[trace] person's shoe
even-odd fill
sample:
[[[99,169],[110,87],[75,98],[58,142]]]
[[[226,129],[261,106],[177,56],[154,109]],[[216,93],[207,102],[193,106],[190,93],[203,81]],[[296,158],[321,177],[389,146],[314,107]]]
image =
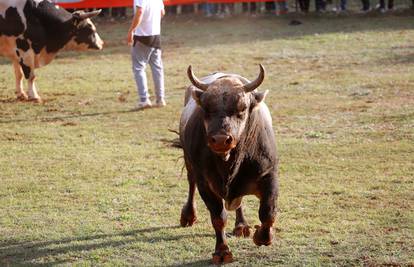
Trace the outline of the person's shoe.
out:
[[[153,107],[152,106],[152,104],[150,100],[148,100],[141,102],[141,101],[137,103],[136,108],[135,106],[134,110],[141,110],[149,108]]]
[[[156,107],[160,107],[158,108],[162,107],[165,107],[166,105],[166,103],[164,99],[160,99],[162,100],[157,100],[156,103]]]

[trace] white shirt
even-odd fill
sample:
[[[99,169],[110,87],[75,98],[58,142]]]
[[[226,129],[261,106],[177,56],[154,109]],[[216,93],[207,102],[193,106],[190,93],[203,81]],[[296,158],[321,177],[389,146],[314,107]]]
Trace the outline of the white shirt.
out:
[[[142,20],[139,26],[135,30],[134,34],[138,36],[147,36],[160,35],[161,31],[161,17],[162,19],[161,13],[164,8],[163,0],[134,0],[134,12],[136,12],[136,7],[142,8]]]

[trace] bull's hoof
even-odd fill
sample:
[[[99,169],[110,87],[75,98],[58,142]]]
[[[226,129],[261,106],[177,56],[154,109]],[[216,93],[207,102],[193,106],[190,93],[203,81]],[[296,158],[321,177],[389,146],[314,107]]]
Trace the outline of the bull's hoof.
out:
[[[16,94],[16,97],[18,101],[26,101],[28,100],[28,96],[24,93],[18,93],[20,94]]]
[[[264,229],[263,227],[255,225],[256,230],[253,238],[254,243],[258,246],[264,245],[267,246],[271,245],[273,237],[273,232],[272,228],[268,228]]]
[[[40,98],[29,98],[28,100],[31,102],[39,104],[42,104],[43,102],[44,101]]]
[[[193,207],[188,207],[186,204],[183,208],[181,213],[180,224],[183,227],[189,227],[193,225],[197,220],[195,208]]]
[[[227,249],[228,250],[224,250],[216,251],[213,255],[212,262],[214,265],[218,265],[225,264],[233,262],[233,257],[231,252]]]
[[[250,228],[251,228],[250,226],[246,224],[240,223],[233,229],[233,235],[237,237],[249,237],[251,233]]]

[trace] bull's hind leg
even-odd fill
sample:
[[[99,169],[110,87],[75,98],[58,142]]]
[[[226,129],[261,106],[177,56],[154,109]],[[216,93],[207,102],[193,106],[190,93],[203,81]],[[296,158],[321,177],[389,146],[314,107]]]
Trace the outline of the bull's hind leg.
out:
[[[233,256],[228,247],[224,230],[226,225],[227,219],[227,213],[225,207],[224,209],[223,200],[214,193],[205,185],[201,187],[199,184],[198,189],[202,198],[206,205],[210,213],[212,224],[215,230],[216,240],[215,251],[213,254],[212,262],[216,265],[225,263],[229,263],[233,261]]]
[[[189,191],[188,198],[186,203],[183,207],[181,212],[180,225],[183,227],[191,226],[195,223],[197,219],[196,214],[196,208],[194,199],[195,189],[196,187],[193,174],[189,171],[188,170],[187,178],[188,176],[189,187]]]
[[[254,234],[253,239],[254,243],[259,246],[264,245],[268,246],[272,243],[273,235],[273,230],[272,228],[275,220],[276,212],[277,188],[277,183],[274,177],[274,174],[270,174],[263,177],[260,186],[260,199],[259,218],[261,222],[261,226],[256,226],[256,230]]]
[[[244,217],[243,211],[242,209],[242,205],[239,205],[241,206],[237,209],[236,210],[236,216],[235,227],[233,230],[233,234],[238,237],[249,237],[251,232],[250,233],[250,228],[251,228],[247,223]]]
[[[17,98],[17,100],[22,101],[28,100],[28,97],[26,93],[24,92],[23,87],[23,71],[18,61],[13,61],[13,65],[15,74],[16,84],[16,89],[15,93]]]

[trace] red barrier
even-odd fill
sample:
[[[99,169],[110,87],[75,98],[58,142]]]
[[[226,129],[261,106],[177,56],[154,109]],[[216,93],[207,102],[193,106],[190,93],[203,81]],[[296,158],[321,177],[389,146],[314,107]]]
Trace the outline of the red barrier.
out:
[[[54,0],[57,4],[65,8],[75,8],[79,9],[88,8],[96,8],[117,7],[132,7],[133,3],[133,0],[104,0],[106,1],[100,0]],[[205,3],[224,3],[247,2],[267,2],[264,0],[164,0],[164,5],[179,5],[184,4]]]

